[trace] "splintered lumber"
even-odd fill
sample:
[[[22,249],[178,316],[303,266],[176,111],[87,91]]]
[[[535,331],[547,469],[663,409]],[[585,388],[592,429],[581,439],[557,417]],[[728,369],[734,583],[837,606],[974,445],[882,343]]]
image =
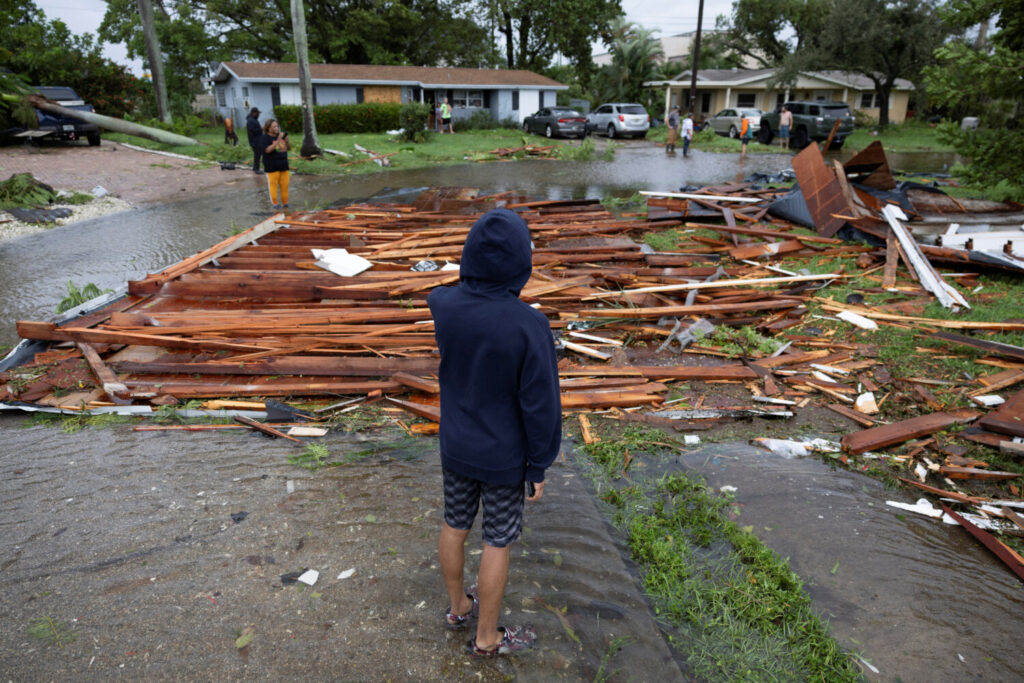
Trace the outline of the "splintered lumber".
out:
[[[939,469],[940,473],[952,479],[1002,480],[1017,478],[1023,475],[1019,473],[989,470],[978,468],[947,465],[942,465]]]
[[[978,421],[977,426],[991,431],[1013,436],[1024,437],[1024,390],[1020,390],[998,408]]]
[[[605,292],[581,298],[583,301],[645,293],[684,291],[699,289],[726,288],[737,286],[768,285],[835,279],[843,277],[840,273],[793,276],[773,278],[739,279],[669,285],[654,286],[615,292]]]
[[[578,419],[581,429],[581,433],[584,443],[588,445],[595,443],[600,440],[593,435],[590,421],[586,414],[580,413]]]
[[[985,531],[968,521],[945,505],[941,504],[943,511],[952,518],[1000,559],[1020,580],[1024,581],[1024,565],[1016,554],[989,532]]]
[[[840,440],[844,451],[856,454],[893,445],[938,432],[954,424],[968,422],[977,418],[981,413],[969,410],[961,410],[953,412],[942,412],[929,414],[887,425],[879,426],[846,435]]]
[[[90,344],[81,342],[76,345],[98,379],[103,390],[115,403],[123,404],[131,402],[120,396],[128,392],[127,387],[119,381],[111,370],[102,360],[97,352]]]
[[[398,399],[390,396],[384,397],[388,402],[401,408],[414,415],[424,418],[433,422],[440,423],[441,414],[440,407]]]
[[[928,291],[932,292],[944,307],[949,308],[959,306],[970,309],[969,305],[960,293],[943,279],[931,265],[927,258],[921,251],[916,241],[899,221],[908,219],[898,206],[888,205],[882,211],[882,215],[886,218],[902,249],[901,253],[909,258],[908,265],[916,272],[921,283]]]
[[[440,389],[439,383],[435,380],[430,380],[410,374],[407,372],[397,372],[391,375],[391,379],[403,385],[426,393],[435,394],[440,394]]]
[[[1024,347],[1015,346],[1008,344],[970,337],[953,333],[943,332],[936,332],[933,336],[944,341],[961,344],[967,346],[1022,361],[1024,361]]]
[[[236,415],[233,419],[238,422],[260,432],[271,436],[283,438],[298,443],[303,443],[298,439],[290,436],[274,428],[241,415]]]
[[[973,497],[954,491],[950,491],[925,484],[912,479],[901,477],[896,478],[907,484],[939,496],[970,504],[978,505],[989,501],[990,499],[982,497]]]

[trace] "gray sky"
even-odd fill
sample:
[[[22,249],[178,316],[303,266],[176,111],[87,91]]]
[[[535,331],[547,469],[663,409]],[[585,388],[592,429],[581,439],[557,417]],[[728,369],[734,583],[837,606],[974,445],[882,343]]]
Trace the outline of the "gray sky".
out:
[[[629,20],[652,30],[657,30],[656,37],[662,37],[696,30],[698,8],[698,2],[681,2],[677,0],[622,0],[622,6]],[[102,0],[34,0],[50,19],[60,18],[75,33],[96,33],[106,11],[106,2]],[[133,73],[141,74],[141,60],[128,60],[124,44],[104,44],[104,55],[117,63],[128,66]],[[705,0],[703,26],[705,30],[713,28],[717,15],[729,13],[733,0]],[[594,53],[605,52],[604,46],[595,44]]]

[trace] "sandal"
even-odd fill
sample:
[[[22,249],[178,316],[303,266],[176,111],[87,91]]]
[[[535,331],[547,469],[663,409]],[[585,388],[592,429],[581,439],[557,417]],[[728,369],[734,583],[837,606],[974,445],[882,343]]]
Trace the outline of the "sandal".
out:
[[[451,607],[446,610],[445,621],[447,628],[454,630],[461,630],[466,627],[470,619],[478,618],[479,610],[479,601],[478,588],[474,584],[466,594],[472,601],[472,606],[468,613],[461,615],[452,614]]]
[[[475,637],[467,642],[467,648],[472,656],[479,658],[492,658],[499,655],[508,655],[526,649],[532,648],[536,641],[536,632],[532,625],[504,627],[497,628],[503,633],[502,638],[494,648],[487,650],[477,646]]]

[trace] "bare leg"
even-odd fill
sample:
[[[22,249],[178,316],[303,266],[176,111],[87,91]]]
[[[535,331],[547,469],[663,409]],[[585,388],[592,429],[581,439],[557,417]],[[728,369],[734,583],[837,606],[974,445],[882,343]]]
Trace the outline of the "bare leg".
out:
[[[451,527],[446,523],[443,524],[438,543],[438,553],[444,579],[449,595],[452,614],[461,615],[469,613],[473,605],[472,600],[465,593],[463,572],[464,568],[464,544],[470,530],[458,530]]]
[[[498,548],[484,544],[478,579],[480,606],[476,637],[476,645],[483,649],[491,649],[498,644],[501,637],[497,627],[509,571],[510,547]]]

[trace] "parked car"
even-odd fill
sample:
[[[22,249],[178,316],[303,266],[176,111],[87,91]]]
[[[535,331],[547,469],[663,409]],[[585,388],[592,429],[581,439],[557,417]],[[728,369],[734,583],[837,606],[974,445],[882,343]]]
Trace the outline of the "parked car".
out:
[[[541,109],[524,119],[522,126],[525,132],[541,134],[549,138],[557,136],[584,138],[586,131],[586,120],[582,114],[574,109],[562,107],[552,107]]]
[[[752,108],[730,108],[721,111],[707,120],[704,125],[710,126],[717,134],[726,135],[731,138],[739,138],[741,129],[741,117],[745,114],[750,122],[751,134],[755,136],[761,125],[762,110]]]
[[[854,131],[854,118],[847,104],[842,102],[828,101],[793,101],[784,104],[793,115],[793,122],[790,133],[790,145],[795,148],[804,148],[812,141],[823,141],[827,140],[837,120],[839,124],[830,146],[831,149],[840,149],[843,145],[846,137]],[[764,144],[770,144],[779,131],[781,108],[775,112],[763,114],[761,121],[761,128],[757,135],[758,141]]]
[[[51,130],[50,139],[58,139],[75,140],[86,138],[90,146],[99,146],[101,141],[100,130],[97,126],[78,119],[56,115],[37,109],[36,113],[38,129],[42,131]],[[94,113],[95,109],[91,105],[84,102],[71,87],[64,86],[36,86],[35,89],[48,99],[66,108],[80,110]]]
[[[639,138],[645,137],[650,127],[650,117],[643,105],[631,103],[608,103],[600,106],[588,115],[586,121],[587,131],[604,133],[610,138],[631,136]]]

